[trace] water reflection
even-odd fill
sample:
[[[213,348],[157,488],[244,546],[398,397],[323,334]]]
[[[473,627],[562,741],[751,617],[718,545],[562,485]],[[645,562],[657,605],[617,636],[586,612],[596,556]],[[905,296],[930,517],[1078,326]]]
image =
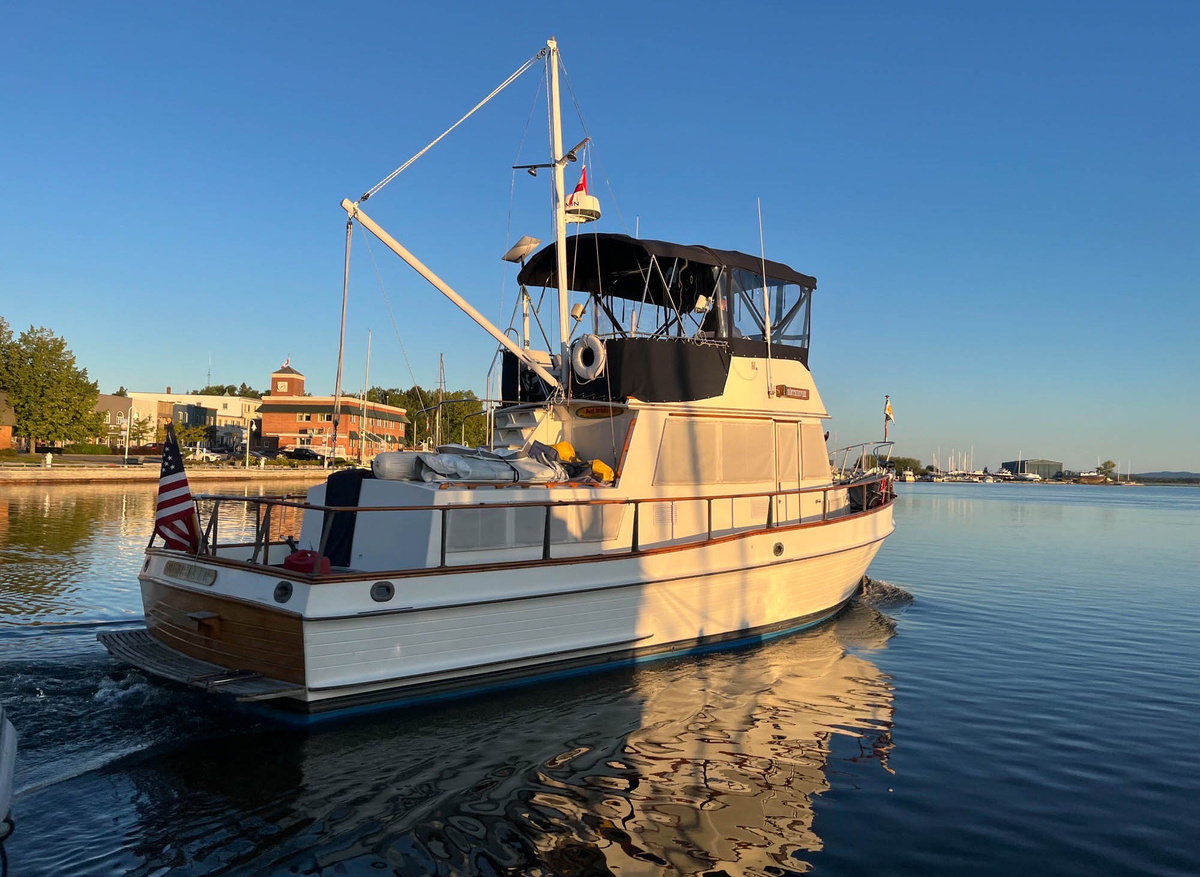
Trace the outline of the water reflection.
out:
[[[251,733],[193,738],[193,742],[128,757],[99,772],[56,784],[22,802],[24,813],[57,813],[55,820],[23,819],[22,829],[42,839],[24,850],[45,873],[72,873],[68,851],[86,842],[88,867],[134,873],[257,873],[538,874],[740,873],[777,874],[807,870],[805,856],[823,845],[814,827],[814,799],[830,787],[829,767],[836,759],[871,762],[885,771],[891,745],[892,695],[890,682],[863,653],[884,646],[893,629],[889,619],[861,602],[826,627],[746,650],[693,657],[629,670],[586,676],[455,704],[365,715],[307,729],[261,728]],[[107,801],[103,814],[76,815],[80,798]]]
[[[143,552],[152,532],[157,492],[155,483],[6,486],[0,494],[0,627],[81,621],[135,620],[142,612],[137,578]],[[203,484],[205,492],[250,496],[281,493],[300,486],[287,481],[254,483],[242,482]],[[242,506],[230,507],[221,520],[228,533],[253,533],[253,515]]]

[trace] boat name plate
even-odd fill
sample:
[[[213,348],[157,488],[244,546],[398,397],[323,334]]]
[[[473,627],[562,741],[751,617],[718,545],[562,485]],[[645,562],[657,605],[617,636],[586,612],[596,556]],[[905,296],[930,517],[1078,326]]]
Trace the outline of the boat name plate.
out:
[[[776,395],[779,397],[803,400],[808,400],[810,397],[809,390],[805,388],[790,387],[786,385],[781,384],[776,386]]]
[[[616,417],[622,413],[624,409],[606,406],[585,406],[577,409],[574,413],[576,417],[583,419],[600,419]]]
[[[210,586],[214,584],[216,577],[216,570],[169,559],[164,566],[164,576],[200,585]]]

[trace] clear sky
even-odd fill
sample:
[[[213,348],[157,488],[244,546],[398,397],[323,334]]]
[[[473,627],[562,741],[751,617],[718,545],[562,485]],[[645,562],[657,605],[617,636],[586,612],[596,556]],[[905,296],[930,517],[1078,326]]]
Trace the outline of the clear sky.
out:
[[[818,277],[811,364],[841,444],[880,436],[884,393],[892,394],[897,452],[922,459],[972,450],[979,468],[1021,456],[1057,459],[1078,470],[1110,458],[1137,470],[1200,470],[1200,289],[1200,3],[947,3],[689,3],[517,4],[56,2],[5,5],[0,22],[0,312],[18,332],[33,323],[61,334],[103,391],[199,388],[207,382],[264,385],[287,356],[317,394],[333,391],[344,250],[343,197],[356,198],[440,133],[555,35],[593,147],[588,177],[606,212],[598,229],[758,252],[757,199],[761,198],[766,256]],[[511,164],[544,160],[547,136],[537,67],[368,203],[370,213],[501,327],[508,325],[516,284],[499,257],[522,233],[551,239],[546,178],[512,173]],[[371,384],[436,384],[438,353],[445,353],[448,386],[484,392],[492,341],[379,244],[356,238],[347,333],[347,388],[363,384],[368,329],[372,331]],[[568,91],[568,143],[584,135]]]

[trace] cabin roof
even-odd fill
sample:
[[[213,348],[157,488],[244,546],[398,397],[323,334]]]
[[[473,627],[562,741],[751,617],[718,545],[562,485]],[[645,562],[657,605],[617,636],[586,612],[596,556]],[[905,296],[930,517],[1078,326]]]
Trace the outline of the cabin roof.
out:
[[[568,288],[575,291],[640,301],[644,298],[660,305],[673,297],[665,294],[663,275],[670,270],[675,258],[693,266],[740,268],[758,275],[762,273],[764,259],[736,251],[631,237],[627,235],[606,233],[587,233],[572,236],[566,239]],[[518,281],[524,285],[541,286],[557,286],[556,265],[556,244],[550,244],[533,255],[519,273]],[[767,277],[815,290],[816,279],[798,272],[783,263],[765,260]],[[711,288],[711,278],[701,278],[685,269],[682,278],[695,294],[709,294],[704,279]],[[651,256],[658,260],[659,269],[650,271]],[[690,285],[685,280],[689,273],[695,278]]]

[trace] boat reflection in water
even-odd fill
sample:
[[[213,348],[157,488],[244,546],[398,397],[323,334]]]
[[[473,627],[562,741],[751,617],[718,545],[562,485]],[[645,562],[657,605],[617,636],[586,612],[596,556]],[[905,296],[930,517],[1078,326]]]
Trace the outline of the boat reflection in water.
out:
[[[350,874],[381,868],[398,874],[535,873],[581,874],[706,873],[765,874],[806,867],[804,856],[823,847],[813,827],[815,797],[831,787],[826,771],[832,761],[871,762],[888,771],[892,718],[892,684],[862,653],[886,644],[894,622],[858,600],[830,624],[748,649],[710,654],[533,686],[490,698],[339,719],[304,730],[238,736],[195,744],[128,767],[141,827],[125,827],[141,867],[196,867],[237,858],[258,873],[345,867]]]

